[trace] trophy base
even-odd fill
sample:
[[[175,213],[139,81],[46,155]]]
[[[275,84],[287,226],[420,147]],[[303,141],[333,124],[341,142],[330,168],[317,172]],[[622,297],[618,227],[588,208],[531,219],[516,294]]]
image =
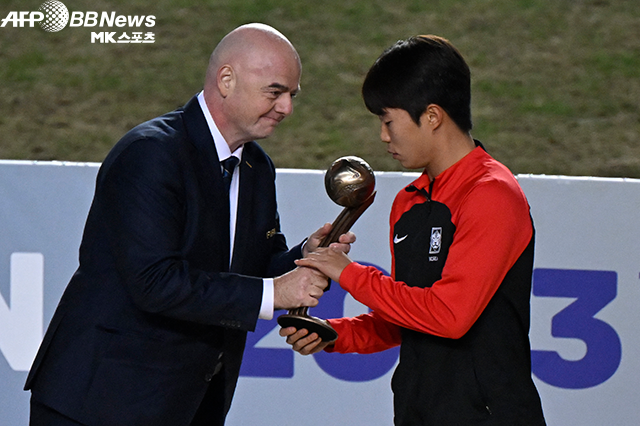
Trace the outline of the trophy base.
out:
[[[285,314],[278,317],[277,320],[279,325],[284,328],[289,327],[294,327],[299,330],[301,329],[305,329],[309,331],[309,333],[317,333],[323,342],[331,342],[336,340],[339,334],[329,325],[320,319],[319,318],[306,315],[301,315]]]

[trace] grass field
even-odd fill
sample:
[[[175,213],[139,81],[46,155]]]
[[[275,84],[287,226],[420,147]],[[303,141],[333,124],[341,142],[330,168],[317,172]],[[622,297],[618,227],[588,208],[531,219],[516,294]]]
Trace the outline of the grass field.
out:
[[[155,34],[154,44],[91,44],[91,31],[125,31],[129,29],[68,28],[56,33],[47,33],[36,24],[35,28],[0,27],[0,159],[101,161],[113,144],[134,125],[180,106],[200,89],[209,54],[222,35],[246,22],[264,22],[281,30],[297,47],[303,63],[302,87],[293,116],[284,121],[271,138],[261,142],[279,167],[325,169],[336,157],[355,154],[366,159],[375,170],[402,170],[379,143],[379,121],[362,106],[360,86],[366,71],[383,49],[400,39],[417,34],[435,33],[451,40],[467,59],[472,71],[474,136],[484,142],[490,153],[517,173],[640,177],[640,8],[636,0],[327,0],[320,2],[297,0],[212,0],[205,1],[167,0],[62,0],[70,11],[114,11],[119,15],[156,15]],[[44,0],[1,0],[0,19],[12,11],[36,11]]]

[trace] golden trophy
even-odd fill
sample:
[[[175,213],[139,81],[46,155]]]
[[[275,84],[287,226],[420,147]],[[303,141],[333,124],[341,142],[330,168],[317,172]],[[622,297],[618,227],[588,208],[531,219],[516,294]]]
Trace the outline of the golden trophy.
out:
[[[327,247],[332,243],[337,242],[340,236],[348,231],[365,210],[373,203],[375,196],[375,177],[372,169],[363,159],[353,156],[345,156],[334,161],[325,174],[325,187],[328,195],[335,203],[344,207],[342,211],[332,224],[331,232],[322,241],[318,247]],[[316,332],[323,341],[330,342],[336,340],[338,336],[337,332],[324,320],[308,315],[308,306],[291,310],[286,314],[278,317],[278,322],[281,327],[294,327],[298,329],[306,329],[311,333]]]

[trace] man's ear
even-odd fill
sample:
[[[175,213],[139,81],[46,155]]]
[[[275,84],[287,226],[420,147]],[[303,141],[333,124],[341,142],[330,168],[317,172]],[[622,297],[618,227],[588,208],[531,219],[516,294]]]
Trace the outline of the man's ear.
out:
[[[217,85],[222,97],[226,98],[233,89],[235,87],[236,77],[234,69],[229,65],[224,65],[220,67],[217,73]]]
[[[434,130],[440,126],[444,118],[445,111],[438,105],[434,104],[429,104],[421,117],[421,124],[430,126]]]

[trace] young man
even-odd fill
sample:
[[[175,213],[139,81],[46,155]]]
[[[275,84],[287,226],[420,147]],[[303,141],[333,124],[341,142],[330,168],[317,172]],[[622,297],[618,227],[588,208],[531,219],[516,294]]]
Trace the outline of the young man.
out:
[[[371,308],[372,312],[358,317],[328,320],[339,334],[338,340],[328,345],[306,330],[282,329],[281,333],[297,352],[308,354],[320,351],[372,353],[401,344],[400,361],[392,379],[396,426],[435,425],[545,425],[539,397],[531,377],[530,346],[528,339],[531,283],[534,249],[534,230],[525,195],[508,169],[488,155],[480,143],[471,137],[470,90],[470,71],[460,53],[445,39],[434,36],[418,36],[397,43],[382,54],[370,69],[363,86],[363,96],[368,109],[381,118],[381,140],[387,144],[387,151],[406,168],[425,170],[420,177],[397,194],[390,215],[390,242],[392,257],[392,277],[383,276],[377,269],[352,262],[346,254],[330,248],[320,250],[295,263],[316,268],[337,282],[356,299]]]

